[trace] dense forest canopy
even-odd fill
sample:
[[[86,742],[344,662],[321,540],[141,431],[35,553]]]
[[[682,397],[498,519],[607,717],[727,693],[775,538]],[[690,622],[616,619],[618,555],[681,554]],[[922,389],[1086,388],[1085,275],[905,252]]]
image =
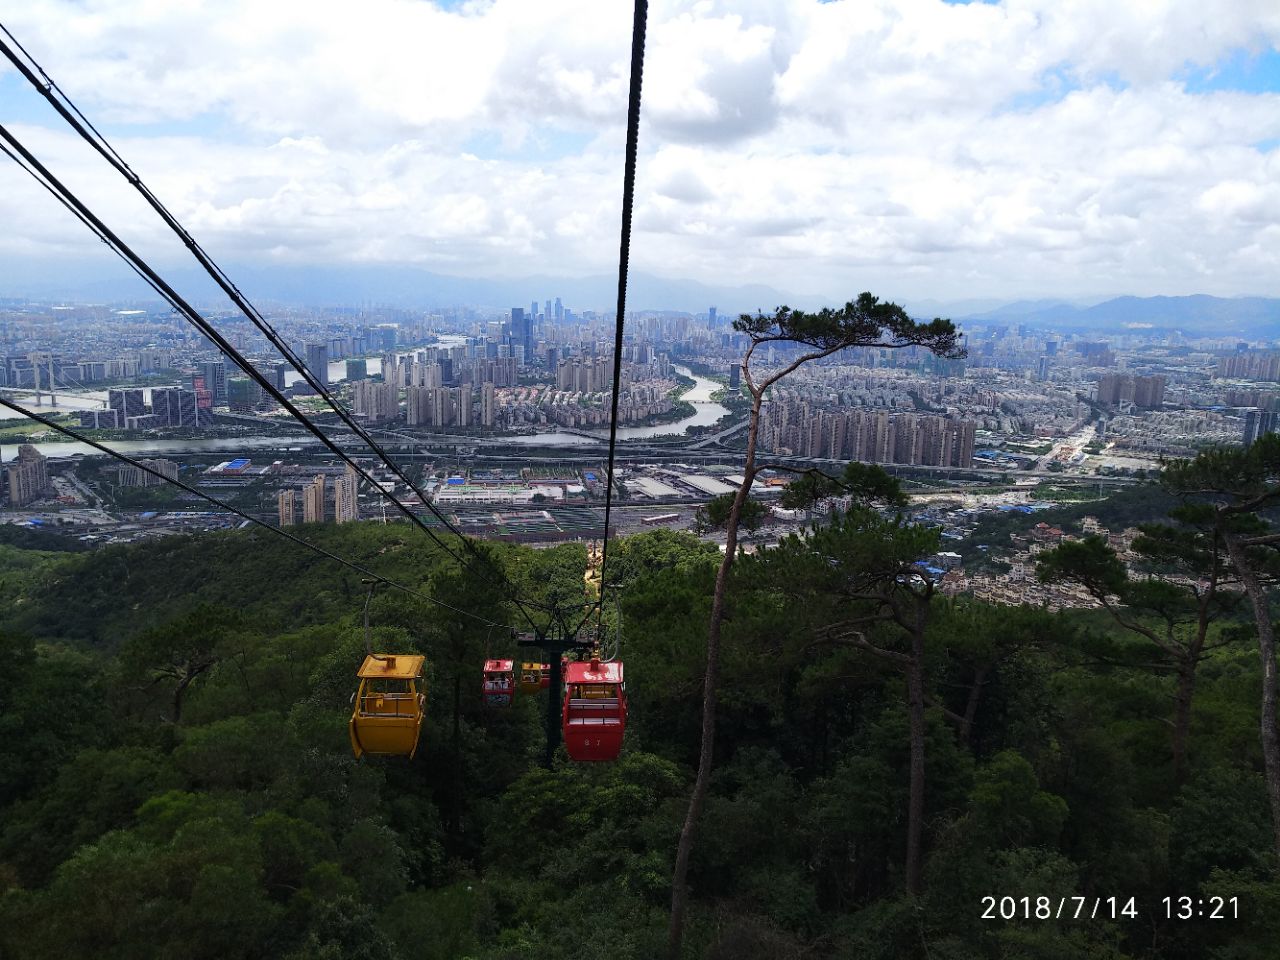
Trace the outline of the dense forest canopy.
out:
[[[664,951],[673,855],[698,755],[705,630],[720,552],[690,534],[659,530],[619,540],[610,551],[632,718],[619,762],[541,766],[543,692],[496,711],[482,705],[479,668],[486,656],[520,656],[510,636],[386,589],[369,603],[373,647],[427,655],[428,713],[415,760],[352,759],[345,726],[364,643],[360,616],[367,590],[356,575],[261,532],[235,531],[77,553],[13,541],[3,547],[5,611],[0,646],[0,943],[10,957],[652,958]],[[692,958],[1258,958],[1274,956],[1280,901],[1259,719],[1260,668],[1256,621],[1238,585],[1226,585],[1193,658],[1195,685],[1181,742],[1174,743],[1180,652],[1196,641],[1194,596],[1174,568],[1200,564],[1214,521],[1203,513],[1168,516],[1174,494],[1123,501],[1132,522],[1148,524],[1148,569],[1121,576],[1102,554],[1100,596],[1122,611],[1007,608],[928,592],[905,570],[938,546],[936,533],[872,497],[736,565],[724,627],[715,773],[689,876],[691,902],[683,955]],[[323,546],[452,604],[520,624],[504,590],[467,572],[404,524],[303,528]],[[486,544],[493,563],[524,597],[557,602],[582,593],[583,545],[545,549]],[[1178,918],[1178,897],[1228,899],[1223,919]],[[984,897],[1026,898],[1031,919],[993,919]],[[1039,902],[1088,897],[1085,915],[1035,919]],[[913,758],[924,757],[919,835],[911,834]],[[1264,589],[1270,589],[1269,543],[1249,545]],[[1044,556],[1044,576],[1073,576],[1073,556]],[[1265,517],[1227,529],[1229,536],[1265,538]]]

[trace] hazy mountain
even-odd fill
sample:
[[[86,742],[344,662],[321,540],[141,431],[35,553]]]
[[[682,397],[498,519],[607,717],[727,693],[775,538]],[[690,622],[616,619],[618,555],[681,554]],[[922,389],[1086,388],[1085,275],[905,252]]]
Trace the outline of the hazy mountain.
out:
[[[1256,297],[1220,298],[1202,294],[1179,297],[1146,297],[1122,296],[1087,306],[1058,301],[1019,301],[994,310],[967,316],[962,319],[981,322],[1020,323],[1051,328],[1111,332],[1133,330],[1180,331],[1185,334],[1254,337],[1280,337],[1280,299]]]
[[[386,305],[425,309],[459,305],[508,308],[559,297],[573,310],[611,310],[616,306],[616,274],[581,277],[531,276],[511,279],[473,278],[442,275],[410,266],[346,265],[332,267],[228,265],[224,269],[251,300],[313,306],[338,305]],[[628,288],[628,309],[704,312],[714,304],[723,316],[771,309],[781,304],[811,309],[835,302],[828,297],[782,291],[760,284],[719,285],[632,272]],[[98,301],[156,299],[148,287],[122,267],[96,263],[56,269],[12,262],[0,266],[0,296]],[[164,277],[186,298],[202,303],[222,298],[220,293],[201,271],[185,267],[161,271]]]

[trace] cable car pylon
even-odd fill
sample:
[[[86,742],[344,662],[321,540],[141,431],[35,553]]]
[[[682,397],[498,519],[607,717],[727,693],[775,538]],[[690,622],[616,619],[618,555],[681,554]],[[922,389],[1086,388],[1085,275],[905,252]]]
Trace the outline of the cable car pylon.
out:
[[[564,655],[570,651],[583,649],[583,645],[562,626],[552,626],[544,632],[521,635],[516,644],[521,647],[534,647],[543,650],[549,669],[549,694],[547,699],[545,719],[546,741],[544,756],[544,767],[551,768],[556,750],[561,743],[563,723],[561,697],[564,686]]]

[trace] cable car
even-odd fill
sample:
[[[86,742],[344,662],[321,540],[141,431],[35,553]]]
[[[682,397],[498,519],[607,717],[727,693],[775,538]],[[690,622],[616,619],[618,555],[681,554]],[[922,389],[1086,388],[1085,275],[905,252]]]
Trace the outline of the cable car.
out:
[[[522,662],[520,666],[518,689],[521,694],[534,694],[543,689],[547,689],[550,685],[550,666],[544,663]]]
[[[365,754],[405,756],[411,758],[416,754],[425,706],[424,657],[420,655],[401,655],[371,654],[366,657],[358,673],[360,684],[352,699],[354,707],[349,724],[349,734],[356,759]]]
[[[563,738],[570,758],[576,761],[603,761],[616,759],[620,753],[627,715],[627,703],[623,678],[623,665],[621,661],[592,660],[567,663],[566,688],[562,712],[562,726]]]
[[[483,669],[483,684],[482,689],[485,706],[493,707],[511,706],[516,690],[513,660],[486,660]]]

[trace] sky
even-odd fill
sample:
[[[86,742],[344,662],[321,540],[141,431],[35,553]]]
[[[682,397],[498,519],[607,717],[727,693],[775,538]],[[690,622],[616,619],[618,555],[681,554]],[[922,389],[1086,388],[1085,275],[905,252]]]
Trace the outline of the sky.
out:
[[[724,286],[757,284],[844,301],[865,290],[899,301],[1192,294],[1280,296],[1280,4],[1272,0],[1007,0],[991,3],[926,0],[656,0],[650,5],[632,254],[632,270]],[[329,0],[25,0],[0,13],[3,22],[209,251],[225,265],[315,267],[408,265],[462,277],[587,276],[616,272],[631,24],[631,4],[612,0],[363,0],[359,4]],[[181,245],[6,62],[0,69],[0,120],[132,243],[161,266],[187,264]],[[18,272],[98,270],[108,263],[100,244],[7,160],[0,161],[0,288]]]

